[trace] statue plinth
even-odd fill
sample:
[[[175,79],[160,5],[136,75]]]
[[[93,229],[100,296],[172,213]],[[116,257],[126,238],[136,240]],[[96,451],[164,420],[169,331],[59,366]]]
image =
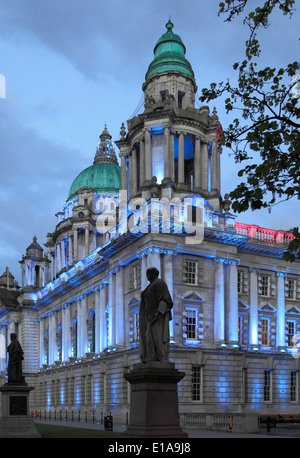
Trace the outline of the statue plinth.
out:
[[[188,436],[181,428],[179,423],[177,384],[186,374],[177,370],[174,363],[168,362],[160,362],[152,361],[150,362],[137,364],[133,366],[133,370],[123,376],[131,385],[130,421],[124,436],[135,438],[187,438]]]
[[[12,384],[8,383],[0,387],[1,399],[0,424],[0,438],[39,438],[40,436],[36,429],[32,418],[31,417],[29,409],[29,393],[35,388],[25,385],[27,384]]]

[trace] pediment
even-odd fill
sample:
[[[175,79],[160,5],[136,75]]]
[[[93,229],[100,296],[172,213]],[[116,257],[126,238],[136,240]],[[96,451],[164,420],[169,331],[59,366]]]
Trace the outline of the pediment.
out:
[[[241,300],[239,298],[238,303],[238,308],[241,310],[245,310],[249,309],[249,306]]]
[[[276,312],[276,309],[269,303],[267,303],[265,304],[260,307],[259,306],[259,311],[264,312],[268,312],[272,313]]]
[[[286,311],[287,314],[300,314],[300,310],[295,306],[293,306],[287,310]]]
[[[193,292],[188,293],[187,295],[182,297],[182,300],[186,301],[199,302],[204,302],[204,299],[197,293],[193,291]]]
[[[140,299],[135,296],[132,296],[129,301],[127,305],[130,306],[128,307],[134,306],[140,303]]]

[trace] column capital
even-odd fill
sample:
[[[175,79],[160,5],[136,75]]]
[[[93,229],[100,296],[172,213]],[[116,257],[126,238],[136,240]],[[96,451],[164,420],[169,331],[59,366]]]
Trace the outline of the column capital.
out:
[[[254,273],[258,274],[258,268],[254,267],[250,266],[252,267],[249,267],[249,271],[250,273],[254,272]]]
[[[137,251],[137,258],[140,259],[145,256],[146,256],[150,253],[154,252],[158,252],[160,254],[171,254],[175,256],[177,253],[177,249],[169,247],[164,246],[154,245],[151,244]]]
[[[286,278],[287,276],[287,272],[285,271],[277,271],[276,274],[277,277],[281,277]]]
[[[124,267],[123,265],[114,265],[116,266],[111,266],[107,271],[107,275],[109,276],[115,274],[125,268]]]
[[[222,262],[224,264],[233,264],[240,265],[240,259],[235,258],[231,258],[223,256],[215,256],[217,257],[213,258],[216,263]]]

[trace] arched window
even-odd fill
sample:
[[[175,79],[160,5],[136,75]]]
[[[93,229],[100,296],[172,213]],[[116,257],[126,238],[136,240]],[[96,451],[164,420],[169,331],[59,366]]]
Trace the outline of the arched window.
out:
[[[95,351],[95,311],[92,309],[89,310],[87,321],[87,326],[88,346],[88,352],[90,353],[94,353]]]
[[[73,317],[71,323],[70,329],[71,335],[71,355],[72,357],[76,357],[77,355],[77,318],[75,317]]]

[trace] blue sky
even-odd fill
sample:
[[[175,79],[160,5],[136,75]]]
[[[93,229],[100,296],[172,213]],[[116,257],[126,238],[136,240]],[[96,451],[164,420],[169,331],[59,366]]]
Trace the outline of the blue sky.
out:
[[[218,17],[218,0],[0,0],[0,74],[4,75],[6,83],[6,98],[0,98],[0,276],[7,265],[20,283],[20,267],[18,263],[35,234],[42,247],[46,240],[46,233],[54,231],[56,223],[55,213],[62,210],[72,183],[80,171],[92,164],[100,134],[106,122],[114,140],[119,140],[120,125],[129,119],[141,101],[144,76],[152,59],[155,43],[165,31],[165,25],[170,16],[174,25],[174,32],[180,35],[187,49],[186,56],[193,67],[200,97],[202,88],[235,76],[231,66],[244,58],[244,43],[249,33],[242,23],[242,17],[227,24],[222,16]],[[263,49],[262,57],[264,64],[278,67],[299,59],[299,47],[298,34],[300,14],[298,9],[292,19],[278,14],[273,17],[269,29],[260,33]],[[299,201],[293,199],[274,208],[270,215],[267,211],[251,212],[237,215],[237,221],[278,229],[287,229],[299,225]],[[230,191],[237,180],[238,167],[225,149],[222,155],[222,195]],[[220,100],[209,107],[216,106],[221,123],[225,126],[230,121]],[[253,6],[263,2],[255,0]]]

